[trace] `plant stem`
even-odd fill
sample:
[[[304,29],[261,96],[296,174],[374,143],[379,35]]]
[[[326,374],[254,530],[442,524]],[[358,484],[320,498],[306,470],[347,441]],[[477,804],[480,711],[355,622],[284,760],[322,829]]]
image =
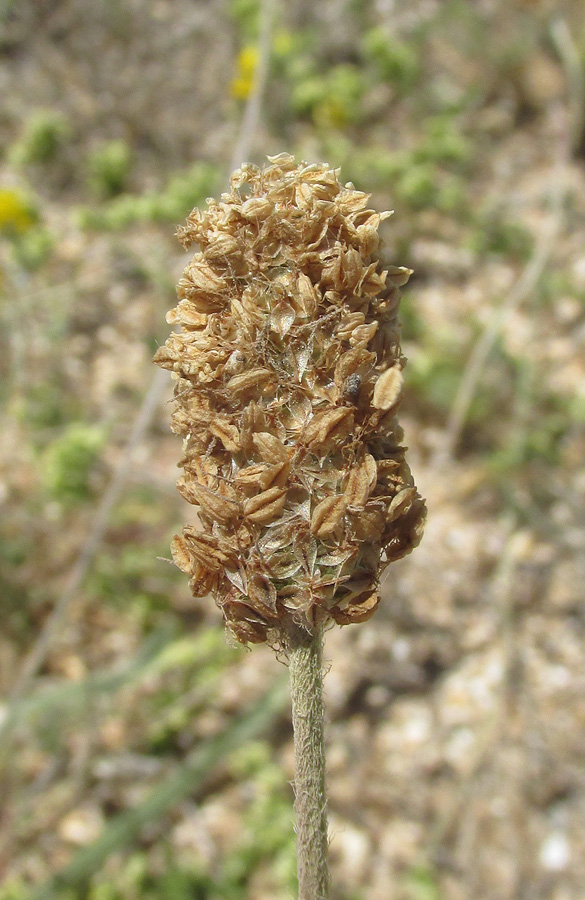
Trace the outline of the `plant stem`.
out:
[[[321,628],[312,632],[295,625],[289,629],[288,646],[295,756],[295,802],[299,891],[299,900],[327,900],[329,895],[328,844],[325,778],[325,756],[322,689],[323,685],[322,654],[323,638]]]

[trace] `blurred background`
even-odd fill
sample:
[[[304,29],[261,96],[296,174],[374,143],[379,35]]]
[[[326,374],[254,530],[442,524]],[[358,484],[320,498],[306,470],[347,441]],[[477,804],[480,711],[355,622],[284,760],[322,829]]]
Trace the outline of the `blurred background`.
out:
[[[0,900],[284,900],[296,896],[291,782],[293,767],[285,668],[268,648],[229,648],[213,601],[191,599],[186,578],[168,563],[170,539],[194,513],[174,490],[181,441],[169,431],[171,380],[149,361],[170,330],[163,320],[186,259],[173,234],[191,208],[224,188],[231,164],[284,151],[341,167],[341,179],[373,193],[374,208],[397,211],[383,228],[390,261],[416,270],[402,301],[403,339],[408,363],[402,415],[412,468],[430,511],[422,547],[386,572],[383,603],[370,623],[330,631],[325,644],[333,900],[582,900],[585,881],[585,466],[585,11],[580,0],[371,0],[127,0],[0,0],[0,796]]]

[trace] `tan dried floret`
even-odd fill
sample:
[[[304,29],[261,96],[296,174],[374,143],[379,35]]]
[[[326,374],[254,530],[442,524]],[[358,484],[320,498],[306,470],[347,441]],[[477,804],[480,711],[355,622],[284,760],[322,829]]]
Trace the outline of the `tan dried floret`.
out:
[[[274,486],[247,500],[243,503],[244,514],[248,520],[257,524],[267,524],[274,521],[284,509],[286,502],[286,491],[276,486]]]
[[[176,381],[173,430],[184,435],[183,473],[177,485],[185,498],[199,508],[199,525],[187,526],[172,544],[173,560],[189,577],[194,597],[213,591],[231,635],[241,642],[277,641],[289,622],[349,624],[369,619],[379,602],[378,583],[384,566],[414,549],[421,536],[426,511],[408,469],[396,414],[401,394],[403,365],[397,320],[399,289],[412,273],[404,267],[382,266],[378,257],[380,223],[391,214],[368,210],[368,195],[340,183],[337,171],[323,164],[300,163],[283,153],[261,168],[246,163],[231,175],[230,190],[191,213],[178,235],[184,246],[199,245],[178,286],[179,301],[167,320],[181,327],[156,353],[156,363],[171,370]]]
[[[403,378],[400,365],[394,365],[379,376],[375,384],[373,393],[372,404],[376,409],[387,410],[391,408],[398,401],[402,388]]]
[[[311,517],[310,529],[312,534],[316,537],[323,538],[329,537],[336,533],[342,523],[343,517],[348,504],[345,496],[335,494],[324,498],[315,508]]]

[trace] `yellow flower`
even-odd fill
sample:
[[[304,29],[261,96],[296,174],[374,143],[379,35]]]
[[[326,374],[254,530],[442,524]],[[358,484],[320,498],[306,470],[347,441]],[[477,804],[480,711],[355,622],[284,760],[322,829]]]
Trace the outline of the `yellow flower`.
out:
[[[237,60],[237,73],[231,83],[230,90],[231,96],[239,100],[245,100],[249,97],[254,85],[259,56],[258,47],[251,45],[247,45],[239,52]]]
[[[23,196],[20,192],[8,188],[0,189],[0,232],[7,233],[17,233],[22,234],[29,230],[34,223],[35,217],[29,202]]]

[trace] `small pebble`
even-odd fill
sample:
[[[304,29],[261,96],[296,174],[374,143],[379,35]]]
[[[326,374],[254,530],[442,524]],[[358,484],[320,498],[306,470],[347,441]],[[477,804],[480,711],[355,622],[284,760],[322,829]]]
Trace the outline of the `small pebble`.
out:
[[[565,870],[571,858],[570,848],[566,836],[561,832],[552,832],[544,841],[541,846],[539,856],[539,860],[542,867],[549,871],[560,871]]]

